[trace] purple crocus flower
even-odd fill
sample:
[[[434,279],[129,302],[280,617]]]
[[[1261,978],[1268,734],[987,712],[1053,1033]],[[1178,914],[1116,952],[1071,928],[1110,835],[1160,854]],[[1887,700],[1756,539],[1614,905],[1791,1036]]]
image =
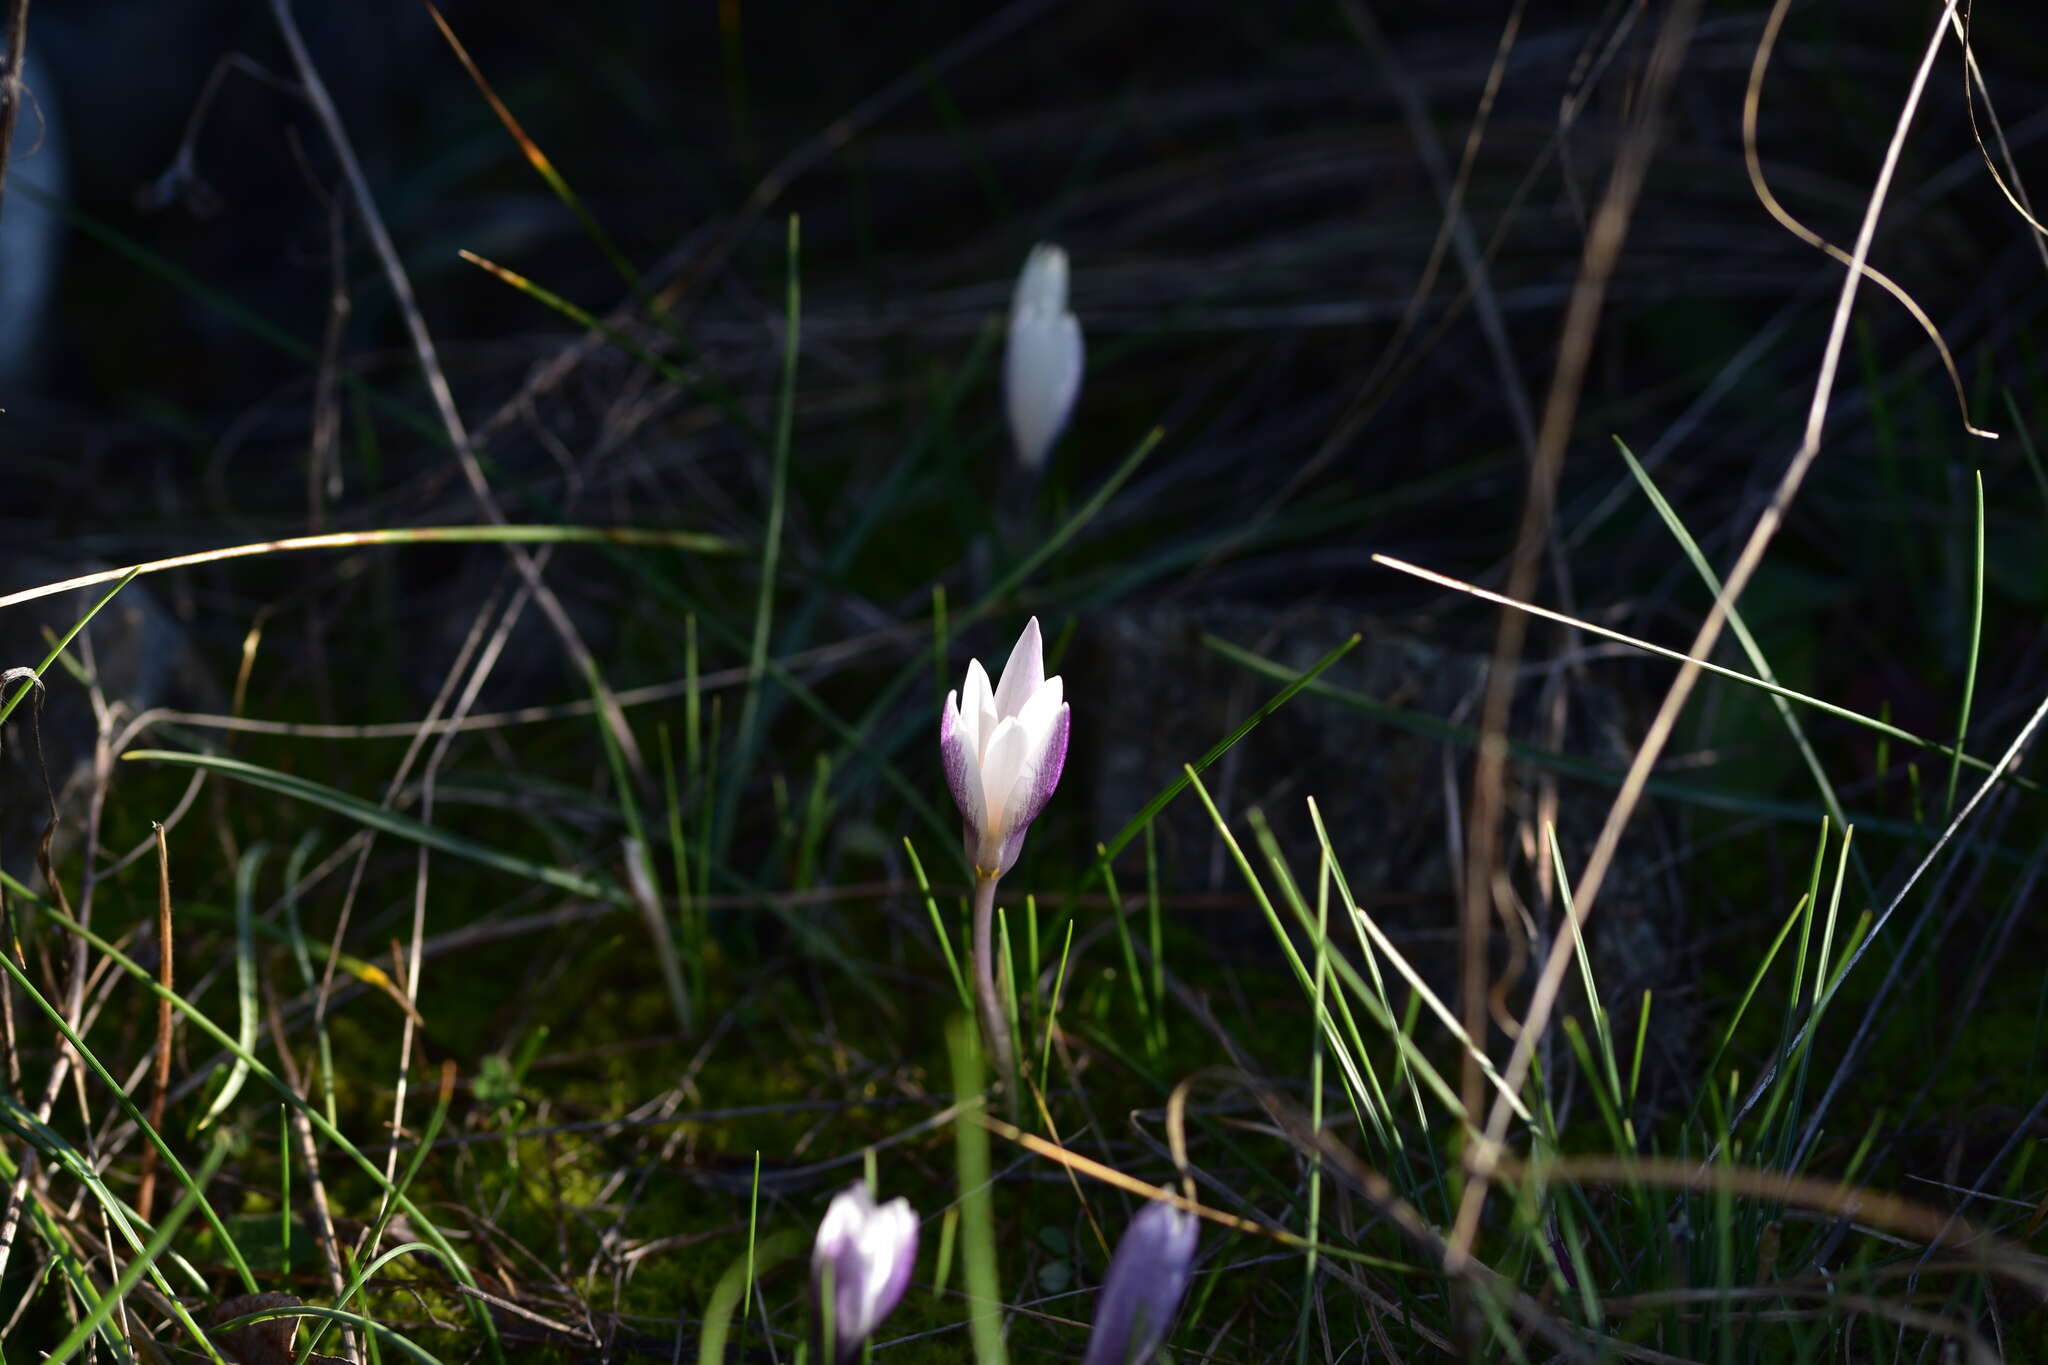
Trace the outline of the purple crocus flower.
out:
[[[1067,750],[1071,719],[1060,677],[1045,678],[1041,630],[1034,616],[1018,640],[994,688],[978,659],[970,662],[964,688],[948,695],[941,722],[941,748],[948,784],[963,819],[965,850],[978,879],[994,880],[1013,867],[1028,827],[1043,809],[1059,780]]]
[[[898,1198],[878,1206],[865,1183],[856,1183],[835,1197],[817,1231],[812,1260],[812,1300],[821,1338],[828,1329],[831,1339],[820,1344],[819,1365],[845,1365],[903,1297],[916,1259],[918,1220],[906,1199]],[[825,1291],[829,1280],[831,1300],[829,1330],[825,1323]]]
[[[1116,1249],[1107,1273],[1083,1365],[1146,1365],[1164,1338],[1187,1287],[1198,1236],[1198,1218],[1166,1202],[1150,1202],[1136,1215]]]

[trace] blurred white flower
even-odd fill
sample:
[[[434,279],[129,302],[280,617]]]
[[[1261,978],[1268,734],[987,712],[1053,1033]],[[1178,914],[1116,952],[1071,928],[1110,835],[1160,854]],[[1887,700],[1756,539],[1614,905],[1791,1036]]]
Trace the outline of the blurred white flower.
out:
[[[1077,319],[1068,308],[1068,265],[1065,252],[1056,245],[1040,244],[1031,251],[1016,284],[1010,318],[1004,374],[1006,411],[1018,462],[1029,472],[1039,472],[1066,423],[1078,395],[1084,364],[1083,340]]]
[[[1020,636],[994,689],[978,659],[970,662],[964,688],[948,696],[942,716],[940,743],[948,783],[963,820],[965,850],[978,880],[994,881],[1014,865],[1027,829],[1043,809],[1059,780],[1067,750],[1071,718],[1060,677],[1045,678],[1040,627],[1034,616]]]
[[[824,1334],[824,1295],[829,1280],[830,1295],[829,1340],[820,1343],[819,1365],[848,1362],[904,1295],[915,1261],[919,1229],[917,1217],[906,1199],[898,1198],[878,1206],[864,1181],[854,1184],[835,1197],[817,1231],[812,1260],[813,1311]]]

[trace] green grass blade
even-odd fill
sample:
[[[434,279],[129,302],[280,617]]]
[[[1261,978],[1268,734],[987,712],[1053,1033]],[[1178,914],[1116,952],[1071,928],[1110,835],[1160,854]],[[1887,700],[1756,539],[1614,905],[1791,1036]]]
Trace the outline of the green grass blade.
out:
[[[1185,788],[1268,717],[1313,683],[1324,672],[1359,644],[1361,637],[1355,633],[1305,670],[1291,678],[1282,689],[1235,727],[1221,740],[1152,797],[1124,827],[1102,847],[1101,856],[1114,859]]]
[[[1959,756],[1966,740],[1973,704],[1981,648],[1985,582],[1985,508],[1982,470],[1977,470],[1974,479],[1974,530],[1971,626],[1954,753],[1951,757],[1946,796],[1946,813],[1953,814],[1960,772]]]
[[[71,1358],[96,1333],[118,1303],[123,1302],[169,1245],[173,1237],[192,1212],[204,1202],[204,1192],[229,1152],[225,1145],[217,1144],[211,1148],[196,1177],[196,1184],[190,1187],[156,1228],[139,1256],[130,1260],[106,1295],[73,1328],[44,1360],[50,1365],[60,1365]]]
[[[256,1048],[259,1011],[254,951],[253,918],[254,887],[269,846],[260,842],[249,848],[238,863],[235,890],[236,950],[236,974],[238,1019],[237,1040],[246,1052]],[[248,1076],[248,1067],[238,1058],[232,1064],[226,1081],[198,1122],[198,1129],[206,1129],[238,1096]]]
[[[432,848],[525,880],[536,881],[569,893],[625,907],[632,903],[625,889],[578,873],[520,858],[414,819],[370,801],[300,777],[220,755],[158,750],[132,750],[123,755],[124,760],[201,768],[265,790],[322,807],[384,835]]]

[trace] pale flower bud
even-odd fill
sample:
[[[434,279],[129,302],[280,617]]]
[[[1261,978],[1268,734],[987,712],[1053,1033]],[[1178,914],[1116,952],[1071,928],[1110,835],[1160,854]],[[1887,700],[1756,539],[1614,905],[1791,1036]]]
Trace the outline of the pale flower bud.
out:
[[[1079,323],[1068,307],[1068,264],[1062,248],[1042,243],[1031,251],[1016,284],[1010,318],[1004,374],[1006,413],[1018,462],[1033,474],[1041,469],[1067,421],[1078,394],[1085,360]]]

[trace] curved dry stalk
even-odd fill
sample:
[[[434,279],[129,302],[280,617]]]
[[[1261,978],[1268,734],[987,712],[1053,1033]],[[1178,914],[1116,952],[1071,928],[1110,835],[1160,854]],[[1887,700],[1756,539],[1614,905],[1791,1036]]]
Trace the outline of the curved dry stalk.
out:
[[[501,522],[486,526],[462,525],[337,532],[253,542],[174,556],[90,573],[51,583],[0,595],[0,609],[86,587],[116,582],[130,575],[140,577],[179,568],[271,554],[395,544],[498,543],[507,545],[577,543],[670,547],[717,554],[731,553],[736,547],[716,536],[646,528],[533,525]]]
[[[1584,868],[1571,913],[1582,924],[1589,916],[1619,846],[1620,836],[1641,799],[1648,780],[1701,673],[1699,660],[1710,655],[1738,600],[1787,515],[1818,452],[1829,401],[1845,344],[1849,317],[1880,212],[1902,153],[1905,137],[1925,89],[1947,20],[1960,1],[1949,0],[1916,70],[1865,211],[1825,345],[1801,443],[1718,592],[1635,755]],[[1511,1089],[1519,1089],[1550,1019],[1574,952],[1575,935],[1558,935],[1535,986],[1525,1020],[1505,1074]],[[1491,1168],[1499,1159],[1511,1109],[1496,1101],[1481,1140],[1472,1148],[1473,1178],[1466,1188],[1453,1240],[1469,1245],[1484,1203]]]
[[[1936,325],[1907,291],[1883,272],[1835,246],[1795,218],[1775,196],[1764,177],[1757,141],[1757,123],[1764,77],[1791,0],[1776,0],[1756,49],[1743,104],[1742,135],[1745,164],[1753,190],[1764,207],[1781,226],[1805,243],[1865,276],[1891,294],[1917,322],[1933,344],[1952,387],[1966,432],[1985,439],[1998,439],[1998,433],[1976,427],[1969,421],[1968,402],[1957,366]],[[1955,6],[1949,6],[1948,18],[1955,18]],[[2032,224],[2032,216],[2020,209]]]
[[[1567,1181],[1585,1184],[1636,1184],[1736,1195],[1794,1205],[1880,1227],[1934,1247],[1967,1248],[1973,1253],[1972,1268],[2001,1275],[2048,1298],[2048,1264],[2018,1245],[1972,1225],[1958,1216],[1885,1192],[1802,1174],[1674,1159],[1595,1156],[1560,1156],[1531,1161],[1503,1157],[1494,1168],[1497,1178],[1507,1181]]]

